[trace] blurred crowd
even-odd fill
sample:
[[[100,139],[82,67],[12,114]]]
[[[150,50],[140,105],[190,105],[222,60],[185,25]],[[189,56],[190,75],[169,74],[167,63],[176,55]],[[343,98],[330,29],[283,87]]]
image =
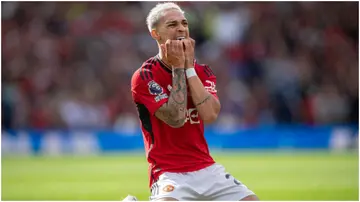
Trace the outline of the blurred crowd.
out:
[[[220,126],[235,126],[248,127],[271,124],[333,124],[358,123],[358,2],[185,2],[177,2],[185,11],[190,24],[190,36],[196,40],[196,57],[199,62],[209,64],[217,76],[217,87],[222,109],[216,124]],[[109,128],[122,130],[138,127],[137,113],[131,98],[130,81],[132,74],[148,58],[156,55],[158,51],[156,43],[149,35],[145,22],[147,14],[157,2],[44,2],[40,3],[28,2],[2,2],[2,128],[33,128],[37,129],[54,128]]]

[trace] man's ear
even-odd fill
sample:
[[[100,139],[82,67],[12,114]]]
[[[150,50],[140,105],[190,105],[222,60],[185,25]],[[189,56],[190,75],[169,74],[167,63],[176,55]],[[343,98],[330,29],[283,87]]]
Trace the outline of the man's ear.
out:
[[[152,38],[156,39],[158,42],[161,38],[159,34],[154,28],[153,30],[152,28],[151,33]]]

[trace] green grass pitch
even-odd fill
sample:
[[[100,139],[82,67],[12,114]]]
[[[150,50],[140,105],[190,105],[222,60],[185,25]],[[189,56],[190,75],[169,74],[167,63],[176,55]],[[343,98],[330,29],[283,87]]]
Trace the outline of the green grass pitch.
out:
[[[81,157],[2,157],[2,200],[121,200],[128,194],[136,195],[140,200],[148,200],[149,192],[148,188],[147,163],[143,153],[135,154],[123,153],[103,156]],[[358,153],[336,155],[323,152],[290,153],[286,152],[230,152],[228,153],[217,153],[213,155],[217,162],[223,164],[232,175],[244,183],[258,195],[261,200],[358,200]]]

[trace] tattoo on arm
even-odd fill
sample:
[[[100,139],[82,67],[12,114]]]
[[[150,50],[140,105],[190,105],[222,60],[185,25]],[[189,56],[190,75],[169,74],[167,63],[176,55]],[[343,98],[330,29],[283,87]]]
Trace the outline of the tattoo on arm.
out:
[[[185,69],[173,69],[173,75],[172,82],[173,86],[171,90],[168,102],[161,106],[157,112],[155,113],[156,117],[162,120],[169,125],[173,127],[181,127],[184,123],[186,118],[187,96],[187,89],[185,73]]]
[[[204,100],[194,105],[196,106],[196,107],[204,103],[209,99],[210,99],[212,95],[210,93]]]

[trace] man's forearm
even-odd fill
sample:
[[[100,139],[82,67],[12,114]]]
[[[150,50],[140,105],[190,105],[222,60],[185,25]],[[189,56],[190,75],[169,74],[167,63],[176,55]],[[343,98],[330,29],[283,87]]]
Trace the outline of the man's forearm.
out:
[[[186,83],[185,70],[183,69],[174,69],[173,71],[173,75],[172,82],[173,86],[170,93],[169,98],[167,103],[163,105],[160,109],[155,115],[159,118],[161,119],[169,125],[176,128],[184,125],[186,117],[187,97],[187,87]]]
[[[212,94],[207,91],[198,76],[194,76],[190,78],[188,78],[188,84],[190,89],[190,93],[192,97],[193,102],[196,106],[198,112],[202,120],[206,123],[211,123],[215,121],[220,110],[220,103]]]
[[[173,71],[173,75],[172,82],[173,86],[171,90],[170,95],[168,102],[168,106],[170,110],[172,110],[175,115],[176,113],[175,119],[179,121],[181,125],[183,124],[186,118],[187,97],[187,87],[185,74],[185,70],[183,69],[174,69]]]

